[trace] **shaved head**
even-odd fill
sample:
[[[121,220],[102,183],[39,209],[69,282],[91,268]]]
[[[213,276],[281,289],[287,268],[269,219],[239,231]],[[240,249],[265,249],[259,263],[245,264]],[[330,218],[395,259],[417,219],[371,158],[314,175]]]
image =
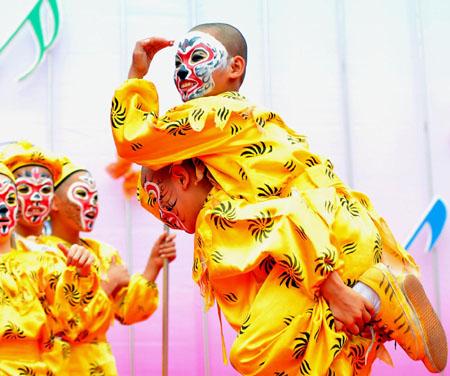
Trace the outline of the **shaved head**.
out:
[[[225,23],[205,23],[194,27],[189,31],[201,31],[210,34],[222,43],[231,57],[237,56],[241,56],[244,60],[247,66],[247,44],[245,38],[239,30],[233,26]],[[245,74],[245,70],[243,75],[242,80],[243,81]]]

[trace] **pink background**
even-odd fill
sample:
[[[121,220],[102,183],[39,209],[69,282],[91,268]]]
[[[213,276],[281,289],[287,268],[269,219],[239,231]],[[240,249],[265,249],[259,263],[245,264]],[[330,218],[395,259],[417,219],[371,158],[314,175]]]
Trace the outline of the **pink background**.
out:
[[[92,236],[116,246],[132,271],[142,271],[153,241],[161,231],[161,225],[147,215],[134,200],[124,201],[119,182],[110,179],[104,168],[115,157],[109,126],[109,107],[114,88],[125,79],[134,43],[138,39],[154,35],[177,39],[193,24],[211,21],[224,21],[236,25],[246,36],[250,48],[248,72],[242,94],[279,112],[290,126],[309,136],[312,149],[328,156],[333,160],[340,176],[354,187],[368,194],[389,223],[400,241],[404,241],[435,194],[450,202],[450,50],[448,46],[450,31],[450,3],[446,0],[359,0],[229,0],[225,1],[189,0],[85,0],[71,1],[59,2],[62,15],[61,34],[45,60],[26,81],[16,81],[35,60],[36,49],[30,26],[24,27],[0,58],[0,142],[25,138],[40,145],[68,155],[89,168],[97,179],[101,197],[101,213]],[[170,269],[170,375],[235,375],[232,367],[222,365],[219,327],[216,308],[204,314],[198,289],[191,280],[192,237],[178,233],[178,257]],[[161,373],[161,308],[147,322],[125,328],[116,322],[109,334],[121,375],[156,375]],[[450,256],[448,249],[450,231],[448,225],[432,253],[423,253],[428,231],[423,232],[414,245],[412,252],[422,269],[424,283],[442,317],[447,333],[450,327],[450,313],[448,308]],[[148,76],[160,88],[161,110],[180,102],[172,81],[173,50],[166,50],[156,58]],[[0,11],[0,46],[4,42],[35,0],[2,0],[0,8],[9,7],[10,13]],[[396,367],[391,368],[378,363],[373,375],[423,375],[427,372],[422,365],[408,360],[402,350],[392,351]],[[234,335],[225,323],[224,328],[228,349]],[[45,9],[41,17],[52,20]]]

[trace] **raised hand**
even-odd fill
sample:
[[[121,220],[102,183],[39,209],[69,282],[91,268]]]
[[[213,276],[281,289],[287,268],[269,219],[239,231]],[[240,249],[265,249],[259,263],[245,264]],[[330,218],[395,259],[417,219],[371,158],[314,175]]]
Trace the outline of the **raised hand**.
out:
[[[150,281],[154,281],[159,273],[164,263],[164,259],[168,259],[169,262],[173,261],[176,257],[175,234],[162,233],[155,242],[152,248],[145,270],[143,274],[146,279]]]
[[[84,247],[76,244],[72,244],[70,248],[59,242],[58,247],[63,253],[66,257],[66,266],[75,266],[78,270],[79,274],[83,277],[87,276],[90,272],[91,266],[94,261],[94,256]]]
[[[133,52],[132,63],[129,70],[128,78],[143,78],[147,73],[149,69],[151,63],[156,53],[165,48],[173,45],[174,41],[159,37],[152,37],[137,41]]]

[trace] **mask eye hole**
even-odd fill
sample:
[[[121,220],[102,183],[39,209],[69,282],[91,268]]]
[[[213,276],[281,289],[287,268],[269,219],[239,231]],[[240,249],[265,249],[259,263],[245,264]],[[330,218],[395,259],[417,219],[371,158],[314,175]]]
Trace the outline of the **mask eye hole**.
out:
[[[196,49],[192,54],[190,58],[191,63],[193,64],[198,63],[204,60],[208,57],[208,53],[205,50],[201,49]]]
[[[17,188],[18,193],[24,195],[29,194],[31,190],[29,186],[25,184],[20,184]]]
[[[41,192],[44,194],[48,194],[52,193],[53,189],[52,187],[48,185],[49,186],[45,186],[41,188]]]
[[[76,189],[74,193],[75,193],[75,197],[76,196],[83,199],[87,197],[87,193],[86,190],[82,189],[83,188],[80,188]]]
[[[176,204],[177,200],[172,200],[174,201],[170,201],[165,204],[161,205],[161,207],[164,211],[168,212],[172,212]]]
[[[7,197],[8,198],[6,200],[7,204],[11,206],[16,204],[17,200],[16,199],[16,194],[14,193],[10,193]]]
[[[178,68],[181,66],[182,62],[179,56],[177,55],[176,54],[175,61],[175,67]]]
[[[93,196],[93,200],[94,204],[96,204],[98,200],[98,194],[96,194]]]

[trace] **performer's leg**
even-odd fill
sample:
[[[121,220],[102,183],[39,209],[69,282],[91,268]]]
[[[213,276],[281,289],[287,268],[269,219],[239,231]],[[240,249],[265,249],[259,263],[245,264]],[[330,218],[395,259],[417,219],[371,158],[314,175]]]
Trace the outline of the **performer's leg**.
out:
[[[380,330],[385,331],[390,338],[398,342],[411,358],[415,360],[422,360],[430,372],[440,372],[445,368],[447,360],[447,345],[446,336],[441,323],[430,302],[418,278],[411,274],[403,274],[398,277],[394,276],[385,264],[377,264],[362,275],[359,280],[375,291],[380,299],[380,309],[374,320],[379,321],[375,326]]]
[[[259,291],[232,347],[230,355],[230,360],[233,366],[243,375],[250,375],[299,374],[321,374],[347,376],[354,375],[368,375],[377,350],[375,346],[371,346],[371,340],[356,336],[350,338],[343,332],[336,332],[334,324],[334,318],[324,298],[320,297],[315,297],[301,288],[288,288],[283,284],[279,284],[279,277],[286,270],[280,265],[276,264],[268,276],[263,286]]]
[[[357,282],[353,289],[368,300],[373,306],[376,313],[378,313],[381,305],[380,299],[377,293],[371,288],[365,284],[361,282]]]

